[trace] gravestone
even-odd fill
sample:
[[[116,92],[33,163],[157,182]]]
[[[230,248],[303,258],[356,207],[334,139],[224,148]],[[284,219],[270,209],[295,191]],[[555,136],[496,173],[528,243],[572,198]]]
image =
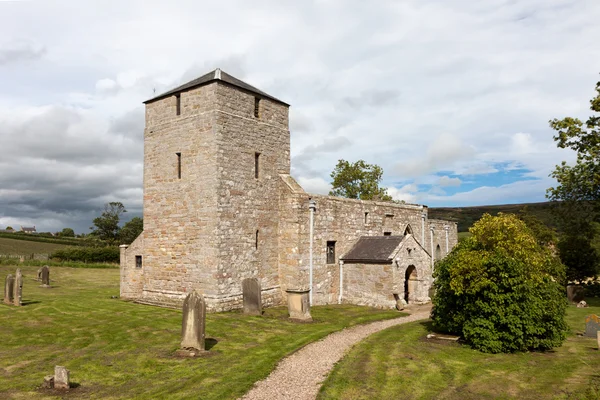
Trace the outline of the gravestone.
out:
[[[49,274],[49,267],[47,266],[43,266],[41,270],[42,285],[46,287],[47,287],[50,285]]]
[[[14,278],[10,273],[6,278],[5,284],[4,299],[4,303],[11,305],[13,304],[14,294]]]
[[[42,268],[39,268],[37,272],[37,280],[40,281],[42,280]]]
[[[309,290],[296,290],[288,289],[286,291],[288,299],[288,308],[289,318],[292,320],[301,321],[305,321],[307,322],[312,321],[312,316],[311,318],[310,311]]]
[[[183,312],[182,335],[181,348],[185,350],[198,351],[202,352],[205,351],[205,330],[206,308],[206,304],[203,296],[195,290],[187,296],[183,305]]]
[[[70,385],[69,380],[70,371],[63,366],[55,366],[54,381],[54,389],[69,389]]]
[[[22,274],[20,269],[17,269],[14,284],[14,290],[13,301],[15,306],[21,306],[22,304],[22,295],[23,279]]]
[[[600,331],[600,319],[597,315],[593,314],[587,316],[585,321],[586,323],[585,331],[584,336],[589,337],[597,338],[598,333],[596,332]]]
[[[243,297],[243,310],[244,314],[253,315],[262,315],[261,285],[257,278],[247,278],[242,281]]]
[[[583,300],[584,300],[584,287],[579,285],[568,285],[567,288],[567,297],[569,302],[574,303],[578,303]]]

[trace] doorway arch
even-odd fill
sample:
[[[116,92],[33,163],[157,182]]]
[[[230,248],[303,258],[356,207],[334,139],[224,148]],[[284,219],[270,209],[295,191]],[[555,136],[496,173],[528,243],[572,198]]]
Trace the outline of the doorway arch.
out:
[[[406,270],[405,274],[404,289],[404,299],[406,302],[408,304],[412,302],[415,296],[417,287],[418,280],[416,267],[414,265],[410,265]]]

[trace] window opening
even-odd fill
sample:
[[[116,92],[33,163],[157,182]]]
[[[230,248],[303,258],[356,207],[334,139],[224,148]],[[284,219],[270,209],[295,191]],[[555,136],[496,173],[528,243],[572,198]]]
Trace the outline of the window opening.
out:
[[[177,158],[177,175],[178,179],[181,179],[181,154],[179,151],[177,154],[176,152]]]
[[[180,115],[181,113],[181,96],[180,94],[176,94],[175,96],[176,100],[176,115]]]
[[[259,231],[260,230],[256,230],[255,235],[255,249],[258,249]]]
[[[392,232],[387,231],[383,233],[385,237],[386,236],[391,236],[392,234]]]
[[[136,268],[142,268],[142,257],[141,255],[137,255],[135,256]]]
[[[364,224],[368,224],[368,217],[369,213],[367,212],[365,212],[364,215]]]
[[[254,116],[257,118],[259,118],[260,102],[260,98],[256,97],[254,99]]]
[[[336,262],[335,259],[335,241],[327,241],[327,264],[333,264]]]
[[[260,153],[256,152],[255,155],[255,179],[257,179],[259,178],[260,162]]]

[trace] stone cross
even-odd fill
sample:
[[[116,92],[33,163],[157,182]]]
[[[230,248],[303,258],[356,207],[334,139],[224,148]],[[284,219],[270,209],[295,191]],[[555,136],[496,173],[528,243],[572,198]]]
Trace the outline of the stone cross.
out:
[[[288,310],[290,320],[305,321],[313,321],[310,312],[309,290],[294,290],[288,289],[286,291],[288,299]]]
[[[244,314],[253,315],[262,315],[261,285],[257,278],[247,278],[242,281],[243,299],[243,310]]]
[[[592,315],[588,315],[585,320],[586,324],[584,336],[589,337],[597,338],[597,335],[600,330],[600,319],[597,315],[593,314]]]
[[[205,331],[206,309],[206,304],[203,296],[195,290],[187,296],[183,304],[183,313],[182,334],[181,349],[194,349],[200,351],[205,351]]]
[[[49,267],[46,265],[42,267],[41,271],[42,285],[47,286],[51,285],[50,284],[49,275]]]
[[[63,366],[55,366],[54,381],[54,389],[69,389],[70,385],[69,380],[70,371]]]
[[[14,285],[14,290],[13,301],[15,306],[21,306],[22,304],[22,297],[23,279],[22,274],[20,269],[16,269],[16,273]]]
[[[10,273],[6,278],[5,284],[4,299],[4,303],[11,305],[13,304],[14,294],[14,278]]]

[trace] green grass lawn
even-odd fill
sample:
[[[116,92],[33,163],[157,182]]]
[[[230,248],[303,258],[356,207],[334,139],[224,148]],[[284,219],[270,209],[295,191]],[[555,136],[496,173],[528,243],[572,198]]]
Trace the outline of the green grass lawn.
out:
[[[174,352],[179,348],[182,311],[135,304],[110,298],[119,294],[119,270],[78,269],[58,267],[51,268],[51,289],[43,289],[35,279],[37,267],[21,267],[24,274],[23,307],[18,308],[0,304],[0,399],[59,398],[58,394],[38,389],[45,375],[52,375],[55,365],[67,366],[76,387],[70,391],[68,398],[103,398],[234,399],[248,391],[254,382],[266,377],[280,359],[308,343],[344,327],[403,315],[396,312],[356,306],[325,306],[312,308],[314,323],[292,323],[287,320],[287,310],[281,307],[266,309],[263,317],[249,317],[237,312],[208,314],[206,327],[207,347],[211,350],[206,357],[189,359],[175,357]],[[8,272],[14,274],[16,267],[0,265],[2,285]]]
[[[0,237],[0,255],[6,254],[15,255],[29,255],[33,253],[39,254],[40,253],[47,254],[59,249],[67,247],[67,245],[50,243],[38,242],[14,239]]]
[[[333,370],[320,392],[319,399],[554,399],[600,399],[600,355],[596,339],[578,336],[585,328],[585,316],[592,313],[600,314],[600,299],[590,299],[591,307],[584,309],[569,307],[567,319],[572,331],[562,347],[545,353],[489,354],[481,353],[459,344],[427,340],[426,336],[430,329],[430,322],[418,322],[391,328],[372,335],[365,341],[353,348],[349,353]]]

